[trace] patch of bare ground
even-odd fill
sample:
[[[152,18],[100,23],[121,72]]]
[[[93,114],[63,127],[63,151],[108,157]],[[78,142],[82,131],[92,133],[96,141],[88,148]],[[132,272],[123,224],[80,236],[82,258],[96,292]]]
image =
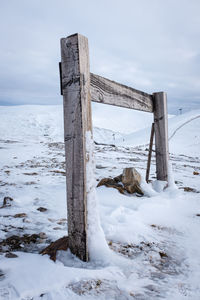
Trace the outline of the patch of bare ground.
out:
[[[200,193],[200,191],[196,190],[195,188],[187,187],[179,187],[179,189],[183,189],[186,193],[187,192]]]
[[[109,246],[112,250],[118,253],[131,259],[138,258],[140,257],[141,261],[141,268],[145,267],[148,263],[154,269],[153,273],[155,272],[160,279],[165,277],[165,275],[176,275],[182,273],[182,257],[177,258],[171,253],[169,248],[166,249],[164,248],[169,247],[169,245],[163,243],[149,242],[144,241],[139,244],[123,244],[116,242],[109,241]],[[152,280],[154,280],[154,276],[155,274],[152,274]]]
[[[16,186],[16,183],[9,182],[1,181],[0,179],[0,186]]]
[[[26,172],[22,174],[30,176],[35,176],[39,174],[36,172]]]
[[[39,244],[45,243],[46,238],[47,238],[46,234],[42,233],[36,234],[24,234],[20,236],[18,235],[12,235],[4,239],[0,240],[0,252],[3,253],[8,253],[14,251],[33,252],[38,252],[41,247],[41,246],[36,245]]]
[[[84,295],[87,296],[94,296],[95,298],[99,296],[104,295],[105,299],[116,299],[124,300],[133,299],[136,295],[132,292],[129,293],[120,289],[118,286],[117,281],[113,280],[99,279],[86,279],[78,282],[76,282],[69,284],[66,288],[70,289],[71,290],[76,294],[80,296]]]
[[[53,150],[63,150],[64,153],[64,146],[65,148],[64,143],[60,142],[51,142],[53,143],[48,143],[48,147]]]
[[[51,170],[50,172],[54,174],[52,175],[56,175],[56,174],[65,176],[66,174],[66,172],[61,170]]]

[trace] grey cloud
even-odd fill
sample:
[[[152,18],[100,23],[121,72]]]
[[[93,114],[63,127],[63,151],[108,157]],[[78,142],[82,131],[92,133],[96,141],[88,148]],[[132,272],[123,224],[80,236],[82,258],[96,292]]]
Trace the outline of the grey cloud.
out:
[[[192,108],[200,107],[200,75],[200,20],[199,16],[200,6],[199,0],[170,0],[166,1],[154,0],[149,1],[145,0],[112,0],[108,1],[80,0],[74,1],[60,0],[56,1],[38,0],[10,0],[0,2],[1,17],[0,22],[0,104],[11,104],[31,103],[52,104],[61,103],[62,99],[59,94],[59,86],[58,63],[60,59],[60,38],[78,32],[87,36],[89,40],[90,49],[91,69],[94,72],[150,93],[155,91],[164,90],[168,93],[169,109],[175,111],[180,105]]]

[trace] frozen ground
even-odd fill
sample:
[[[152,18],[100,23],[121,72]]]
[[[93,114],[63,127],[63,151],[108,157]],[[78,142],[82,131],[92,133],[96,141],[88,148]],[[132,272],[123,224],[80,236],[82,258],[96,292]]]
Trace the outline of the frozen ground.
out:
[[[120,195],[118,191],[102,187],[97,189],[101,225],[104,231],[109,248],[105,255],[97,251],[95,259],[88,263],[83,263],[68,252],[60,252],[56,264],[47,257],[39,255],[39,251],[51,242],[67,234],[63,133],[62,128],[62,107],[24,106],[20,107],[0,107],[0,114],[0,187],[0,207],[5,196],[13,197],[6,207],[0,208],[0,299],[5,300],[21,299],[25,300],[104,299],[136,299],[140,300],[157,299],[189,299],[200,300],[200,294],[200,241],[199,237],[200,215],[200,157],[200,112],[196,111],[169,119],[170,153],[176,187],[172,185],[163,191],[159,191],[160,186],[155,180],[155,158],[153,157],[151,176],[152,184],[144,186],[147,195],[142,197]],[[118,133],[95,128],[94,135],[97,142],[111,145],[95,145],[96,171],[96,179],[120,174],[125,166],[134,166],[145,176],[147,157],[147,146],[150,129],[142,129],[135,121],[133,134],[122,136]],[[9,250],[18,257],[7,258]]]

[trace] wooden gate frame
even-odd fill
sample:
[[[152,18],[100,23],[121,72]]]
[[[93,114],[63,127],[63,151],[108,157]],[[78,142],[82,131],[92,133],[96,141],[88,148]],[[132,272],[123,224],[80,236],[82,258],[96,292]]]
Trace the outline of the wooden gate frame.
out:
[[[88,253],[87,234],[87,181],[86,166],[87,162],[90,158],[86,156],[86,131],[92,132],[91,101],[133,109],[154,113],[155,144],[156,158],[156,171],[158,180],[168,181],[168,127],[167,104],[167,98],[166,93],[160,92],[149,94],[118,83],[97,75],[90,73],[88,39],[80,34],[74,34],[61,39],[61,61],[60,65],[61,85],[61,94],[63,95],[64,107],[64,131],[66,164],[67,196],[68,224],[68,229],[69,247],[72,253],[79,257],[82,261],[88,261],[89,257]]]

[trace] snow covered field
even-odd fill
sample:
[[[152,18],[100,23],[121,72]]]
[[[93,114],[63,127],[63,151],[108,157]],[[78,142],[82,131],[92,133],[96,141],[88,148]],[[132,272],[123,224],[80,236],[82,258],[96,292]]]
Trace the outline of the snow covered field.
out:
[[[199,237],[200,229],[200,110],[169,118],[170,155],[176,186],[172,184],[163,191],[155,180],[155,158],[153,157],[150,177],[152,184],[144,184],[145,196],[141,197],[122,195],[116,190],[103,187],[97,188],[100,219],[108,246],[107,248],[97,243],[97,248],[92,260],[88,263],[82,262],[68,252],[60,252],[55,263],[47,257],[37,254],[49,243],[67,234],[65,178],[62,106],[16,106],[16,107],[0,107],[0,206],[2,206],[4,197],[12,197],[0,211],[0,299],[5,300],[21,299],[25,300],[104,299],[136,299],[140,300],[157,299],[177,300],[182,299],[200,300],[200,241]],[[151,118],[149,114],[140,116],[149,118],[143,127],[137,111],[132,125],[134,133],[124,134],[98,128],[94,128],[94,138],[100,145],[95,145],[96,179],[122,174],[123,167],[135,167],[145,177],[150,129]],[[7,257],[10,252],[18,256],[14,258]],[[94,120],[94,124],[100,127],[99,119]]]

